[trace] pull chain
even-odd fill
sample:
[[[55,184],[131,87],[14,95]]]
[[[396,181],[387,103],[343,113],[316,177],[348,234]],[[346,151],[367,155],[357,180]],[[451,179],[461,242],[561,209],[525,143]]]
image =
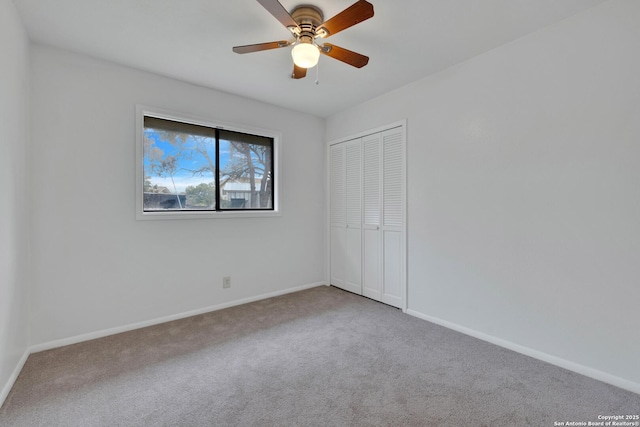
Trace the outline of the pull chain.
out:
[[[316,77],[315,84],[318,85],[319,85],[319,61],[318,64],[316,66]]]

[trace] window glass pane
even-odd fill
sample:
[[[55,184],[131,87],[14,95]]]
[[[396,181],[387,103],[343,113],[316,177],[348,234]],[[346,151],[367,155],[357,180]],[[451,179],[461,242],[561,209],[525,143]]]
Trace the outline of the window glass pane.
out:
[[[274,211],[275,206],[274,161],[277,140],[272,136],[261,136],[223,128],[214,125],[198,124],[198,120],[184,122],[179,119],[165,119],[142,113],[142,128],[138,138],[138,148],[142,158],[138,165],[138,206],[142,208],[137,215],[138,219],[194,217],[209,218],[207,212],[236,211],[238,216],[252,216],[251,211]],[[234,213],[228,213],[219,217],[234,217]]]
[[[220,155],[219,159],[220,165],[220,209],[273,209],[273,139],[264,137],[223,130],[220,130]]]
[[[144,211],[189,210],[216,210],[215,191],[215,168],[216,150],[215,129],[184,123],[144,116],[143,148],[144,188],[143,207]]]

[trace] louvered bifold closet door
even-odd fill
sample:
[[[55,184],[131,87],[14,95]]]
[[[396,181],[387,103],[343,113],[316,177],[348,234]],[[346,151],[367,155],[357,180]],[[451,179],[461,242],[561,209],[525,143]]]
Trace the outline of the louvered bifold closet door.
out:
[[[381,180],[382,176],[381,169],[381,134],[377,133],[362,138],[363,171],[363,225],[362,229],[363,237],[362,248],[363,254],[363,274],[362,281],[363,295],[370,298],[380,301],[382,293],[382,267],[381,224],[381,205],[382,185]]]
[[[345,287],[345,275],[346,231],[346,171],[345,144],[338,144],[330,147],[330,280],[331,284],[344,289]]]
[[[382,140],[382,262],[383,269],[382,278],[383,285],[381,301],[397,307],[402,307],[405,269],[404,265],[405,253],[404,231],[405,225],[405,178],[404,129],[400,127],[383,132],[381,136]]]
[[[362,166],[361,143],[360,139],[345,142],[346,157],[346,241],[345,264],[345,286],[347,290],[360,294],[362,293],[362,284],[361,280],[362,268],[362,199],[362,186],[361,182]]]
[[[330,280],[333,285],[397,307],[404,308],[406,281],[406,222],[405,218],[406,191],[405,186],[406,178],[404,125],[330,146]]]
[[[330,225],[331,230],[330,241],[330,284],[355,293],[362,294],[362,248],[361,221],[362,223],[361,152],[360,139],[337,144],[330,146],[330,214],[331,218]]]

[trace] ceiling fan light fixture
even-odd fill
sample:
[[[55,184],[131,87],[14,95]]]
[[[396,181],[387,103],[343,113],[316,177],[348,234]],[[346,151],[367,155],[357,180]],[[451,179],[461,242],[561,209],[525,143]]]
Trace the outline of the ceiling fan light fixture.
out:
[[[361,68],[367,64],[369,60],[367,56],[327,43],[320,45],[316,43],[316,39],[322,39],[340,32],[374,16],[374,6],[366,0],[358,0],[353,4],[325,22],[323,12],[316,6],[305,4],[297,6],[290,12],[277,0],[257,0],[266,10],[291,32],[294,37],[293,41],[284,40],[233,47],[233,52],[240,54],[255,52],[292,46],[291,54],[294,62],[294,69],[291,76],[294,80],[306,77],[307,69],[317,66],[320,55],[328,56],[356,68]]]
[[[319,58],[320,54],[320,50],[315,44],[311,43],[302,42],[295,45],[291,52],[294,63],[299,67],[304,68],[311,68],[317,65]]]

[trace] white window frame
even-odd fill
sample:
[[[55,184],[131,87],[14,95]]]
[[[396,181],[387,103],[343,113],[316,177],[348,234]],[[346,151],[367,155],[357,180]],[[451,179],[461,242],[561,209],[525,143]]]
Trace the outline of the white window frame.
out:
[[[136,181],[135,185],[136,191],[136,220],[212,219],[231,218],[249,218],[281,216],[280,207],[280,172],[281,142],[282,136],[280,132],[272,130],[214,120],[185,113],[177,112],[159,108],[142,105],[136,105]],[[256,135],[272,138],[274,142],[273,147],[273,156],[274,162],[273,169],[275,182],[273,189],[273,210],[221,211],[144,211],[143,201],[144,193],[144,169],[143,164],[144,158],[143,137],[145,116],[149,116],[186,123]]]

